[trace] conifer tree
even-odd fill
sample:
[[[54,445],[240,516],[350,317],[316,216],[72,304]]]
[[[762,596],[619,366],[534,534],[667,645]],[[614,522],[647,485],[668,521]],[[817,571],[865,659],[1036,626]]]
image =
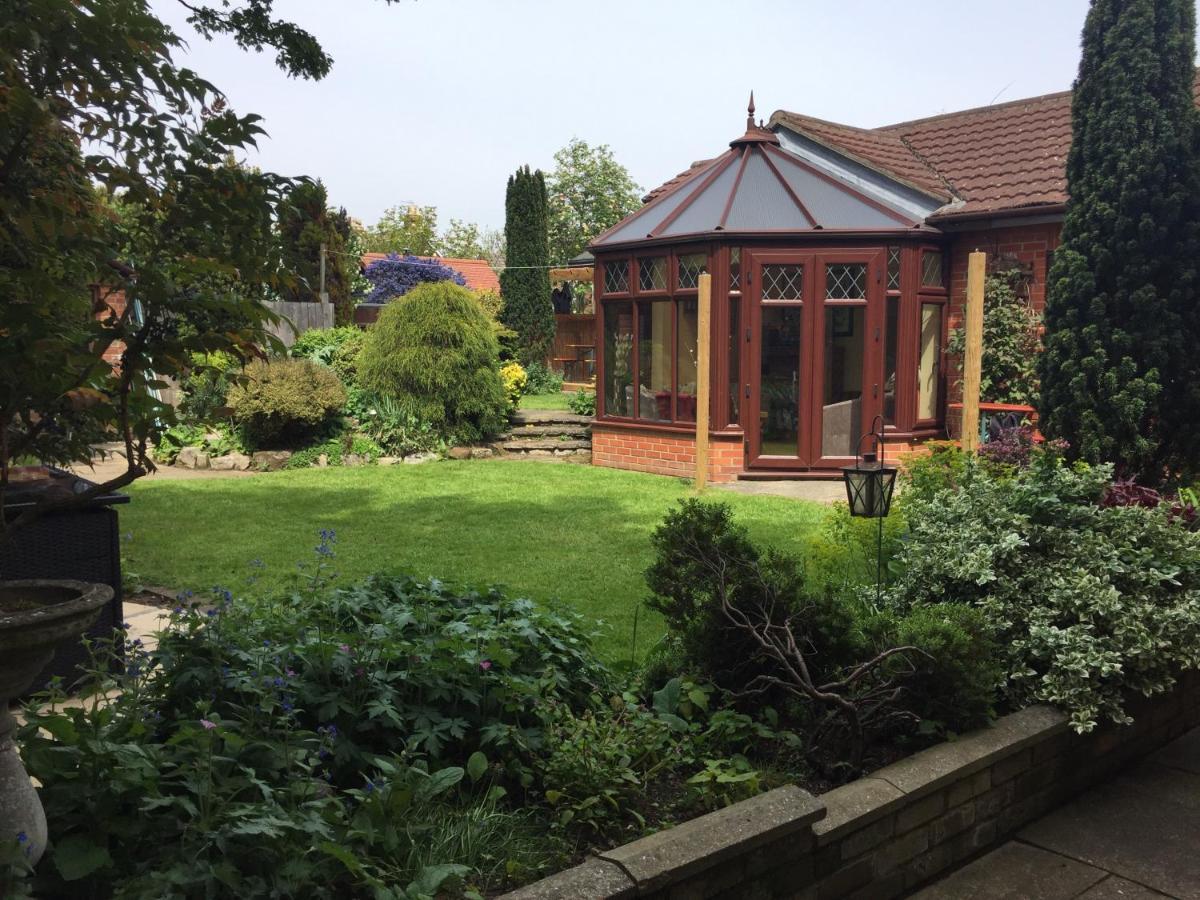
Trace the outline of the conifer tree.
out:
[[[341,214],[329,211],[326,187],[319,181],[299,181],[290,192],[279,218],[281,257],[289,279],[284,299],[301,302],[319,302],[321,289],[320,268],[322,243],[326,248],[325,289],[334,308],[335,324],[349,324],[353,317],[353,302],[350,295],[351,275],[349,266],[358,264],[346,257]]]
[[[506,194],[506,268],[501,272],[502,323],[516,333],[516,355],[523,364],[544,362],[552,345],[556,325],[550,296],[547,193],[543,173],[539,170],[531,172],[527,165],[509,177]]]
[[[1041,428],[1048,436],[1066,438],[1076,459],[1115,462],[1120,473],[1156,484],[1168,477],[1186,477],[1200,461],[1200,385],[1197,268],[1200,263],[1197,227],[1197,115],[1193,99],[1195,10],[1193,0],[1093,0],[1083,31],[1082,58],[1072,100],[1073,139],[1067,162],[1069,201],[1059,250],[1050,271],[1045,320],[1045,351],[1041,358]]]

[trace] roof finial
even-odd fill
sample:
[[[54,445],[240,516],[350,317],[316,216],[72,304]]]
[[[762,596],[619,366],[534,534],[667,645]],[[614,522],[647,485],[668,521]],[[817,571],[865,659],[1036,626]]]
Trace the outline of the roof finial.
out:
[[[754,96],[753,91],[751,91],[748,107],[747,128],[749,131],[755,127],[754,115],[755,111]]]

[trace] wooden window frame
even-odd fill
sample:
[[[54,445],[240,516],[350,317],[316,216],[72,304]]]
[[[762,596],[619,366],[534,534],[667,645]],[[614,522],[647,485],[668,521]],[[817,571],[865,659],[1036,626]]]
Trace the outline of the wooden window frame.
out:
[[[946,386],[946,349],[948,329],[949,293],[948,278],[949,255],[946,248],[932,244],[923,244],[916,248],[916,277],[915,306],[912,319],[913,326],[911,382],[912,386],[912,432],[937,431],[944,427],[945,418]],[[923,305],[937,305],[941,307],[941,325],[939,339],[937,396],[934,403],[936,413],[933,418],[918,418],[921,315]],[[930,251],[940,252],[942,259],[942,287],[923,285],[924,254]]]

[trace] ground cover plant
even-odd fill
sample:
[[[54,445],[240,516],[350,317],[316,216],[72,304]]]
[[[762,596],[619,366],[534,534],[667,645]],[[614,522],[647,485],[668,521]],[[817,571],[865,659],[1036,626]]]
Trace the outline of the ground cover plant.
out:
[[[314,526],[323,522],[343,536],[339,567],[345,578],[358,579],[380,569],[380,560],[423,577],[451,572],[460,583],[513,585],[539,602],[558,596],[595,621],[608,623],[596,646],[608,661],[641,656],[663,631],[657,615],[638,610],[645,593],[641,572],[651,563],[650,535],[669,507],[690,490],[676,479],[585,466],[547,465],[534,462],[475,460],[382,468],[292,471],[235,479],[147,482],[133,486],[133,502],[122,509],[122,530],[133,535],[125,550],[130,565],[150,584],[196,589],[240,578],[253,558],[265,564],[252,572],[266,590],[285,586],[295,565],[295,551]],[[797,553],[819,533],[824,507],[783,498],[728,495],[728,501],[755,540]],[[178,523],[185,509],[189,538],[189,552],[178,553]],[[252,543],[239,536],[253,534]]]
[[[8,896],[123,898],[185,896],[426,898],[481,895],[526,880],[586,852],[744,797],[806,771],[797,739],[767,707],[752,715],[730,708],[713,687],[672,676],[654,691],[639,691],[594,656],[583,616],[493,590],[475,592],[408,576],[374,576],[343,588],[333,588],[337,535],[320,532],[315,562],[301,565],[287,590],[246,596],[215,587],[202,599],[185,592],[154,652],[127,641],[128,666],[116,677],[98,659],[93,690],[112,693],[111,700],[55,708],[55,693],[30,710],[21,736],[30,773],[39,780],[54,839],[33,879],[0,856],[0,885]]]

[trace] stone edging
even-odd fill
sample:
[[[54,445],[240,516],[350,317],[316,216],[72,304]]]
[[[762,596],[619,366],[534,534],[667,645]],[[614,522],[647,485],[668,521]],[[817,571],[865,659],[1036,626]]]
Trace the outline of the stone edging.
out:
[[[1200,673],[1189,673],[1171,693],[1150,698],[1134,698],[1126,705],[1134,724],[1102,727],[1087,735],[1074,734],[1062,712],[1039,705],[1005,716],[992,725],[918,753],[818,797],[794,786],[785,786],[605,852],[577,866],[505,895],[506,900],[622,900],[626,898],[795,897],[812,900],[854,897],[887,899],[905,892],[993,844],[1129,762],[1147,754],[1200,723]]]

